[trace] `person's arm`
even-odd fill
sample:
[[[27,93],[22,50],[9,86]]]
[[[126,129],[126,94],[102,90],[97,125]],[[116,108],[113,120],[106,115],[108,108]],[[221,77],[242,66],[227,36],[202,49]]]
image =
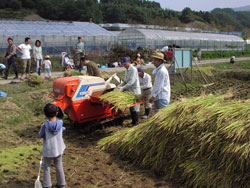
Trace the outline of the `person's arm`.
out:
[[[36,47],[34,45],[33,50],[33,56],[35,63],[37,59],[36,58]]]
[[[46,130],[45,124],[43,124],[39,132],[39,138],[45,138],[45,128]]]
[[[9,59],[14,55],[16,54],[16,46],[14,45],[12,45],[10,49],[10,54],[7,54],[9,55],[5,58]]]
[[[49,59],[49,63],[48,61],[50,68],[51,71],[52,69],[52,64],[50,60]]]
[[[23,55],[22,48],[21,50],[21,45],[20,45],[15,49],[18,51]]]
[[[43,55],[42,48],[42,47],[40,45],[41,51],[41,57],[43,61],[43,56],[42,53]]]

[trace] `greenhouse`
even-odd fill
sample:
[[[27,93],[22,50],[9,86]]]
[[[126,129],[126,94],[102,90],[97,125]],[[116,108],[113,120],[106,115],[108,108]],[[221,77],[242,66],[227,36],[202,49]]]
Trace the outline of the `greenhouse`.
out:
[[[135,49],[139,47],[146,48],[161,48],[167,45],[172,45],[174,44],[183,48],[190,48],[194,49],[198,48],[210,50],[215,49],[219,50],[230,49],[235,49],[239,50],[244,48],[244,41],[242,38],[232,35],[219,34],[203,33],[181,32],[175,31],[157,30],[145,29],[140,29],[130,28],[121,32],[118,36],[118,43],[126,46],[130,48]]]
[[[63,22],[41,21],[18,21],[4,20],[0,20],[0,52],[4,54],[7,46],[7,38],[12,37],[16,45],[20,44],[24,42],[25,37],[30,37],[32,41],[32,46],[35,42],[35,40],[41,40],[43,48],[45,51],[45,53],[54,54],[58,54],[64,51],[70,51],[77,42],[77,36],[83,36],[83,40],[87,51],[94,50],[106,50],[110,48],[116,41],[116,36],[112,33],[93,23],[87,22]]]

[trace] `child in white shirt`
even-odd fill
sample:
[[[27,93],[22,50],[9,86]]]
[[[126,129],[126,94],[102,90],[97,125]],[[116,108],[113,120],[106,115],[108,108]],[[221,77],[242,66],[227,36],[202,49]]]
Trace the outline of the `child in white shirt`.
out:
[[[45,56],[45,61],[44,59],[43,63],[45,67],[45,71],[44,76],[45,74],[45,79],[48,79],[46,78],[50,79],[51,77],[51,73],[52,65],[50,60],[50,56],[48,55]]]

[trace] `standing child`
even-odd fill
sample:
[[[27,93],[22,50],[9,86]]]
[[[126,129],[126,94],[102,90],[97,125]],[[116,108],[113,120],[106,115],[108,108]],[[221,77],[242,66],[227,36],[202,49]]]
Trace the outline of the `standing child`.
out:
[[[54,105],[49,103],[44,108],[44,112],[48,120],[43,124],[39,133],[39,137],[44,139],[43,140],[43,146],[42,155],[44,159],[44,168],[43,187],[46,188],[51,188],[52,186],[50,172],[51,162],[54,161],[54,164],[56,168],[56,172],[57,188],[65,188],[66,183],[65,178],[62,162],[62,156],[64,151],[66,147],[63,140],[62,135],[62,134],[65,129],[63,126],[63,121],[61,120],[57,120],[57,117],[62,118],[63,116],[63,111],[58,107]]]
[[[45,61],[44,59],[43,63],[45,67],[45,79],[48,79],[46,78],[50,79],[51,77],[52,63],[51,65],[50,57],[51,56],[47,55],[45,57]]]

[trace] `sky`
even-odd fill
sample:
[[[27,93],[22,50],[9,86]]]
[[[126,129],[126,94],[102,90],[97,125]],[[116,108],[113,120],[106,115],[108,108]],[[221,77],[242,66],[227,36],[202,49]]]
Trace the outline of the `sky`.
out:
[[[250,5],[250,0],[155,0],[153,1],[161,3],[162,8],[166,8],[179,11],[183,10],[185,7],[189,7],[193,10],[200,11],[200,10],[205,11],[210,11],[214,9],[215,8],[238,8],[238,7]]]

